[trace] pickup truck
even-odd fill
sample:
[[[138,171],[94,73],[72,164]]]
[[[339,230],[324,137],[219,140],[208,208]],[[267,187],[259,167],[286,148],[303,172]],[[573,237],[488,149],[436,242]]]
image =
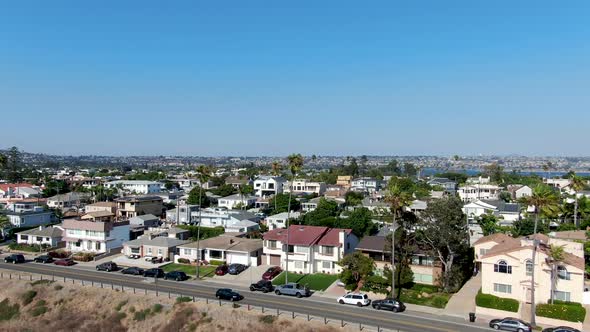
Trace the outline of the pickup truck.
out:
[[[288,284],[280,285],[275,287],[275,294],[280,295],[288,295],[295,296],[298,298],[300,298],[304,296],[307,297],[311,295],[310,289],[297,283],[286,283]]]

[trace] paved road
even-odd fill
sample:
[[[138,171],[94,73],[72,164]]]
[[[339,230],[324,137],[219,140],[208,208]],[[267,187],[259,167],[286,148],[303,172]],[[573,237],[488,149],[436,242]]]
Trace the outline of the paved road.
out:
[[[398,329],[405,332],[452,332],[489,331],[490,328],[458,322],[449,321],[439,318],[412,315],[405,313],[393,313],[386,311],[378,311],[371,308],[358,308],[354,306],[342,305],[317,301],[312,298],[299,299],[292,297],[252,292],[241,292],[246,298],[241,302],[255,306],[261,306],[304,314],[309,314],[315,316],[325,316],[332,320],[343,320],[351,324],[352,322],[381,327],[387,329]],[[114,272],[99,272],[92,270],[31,263],[19,264],[6,264],[0,261],[0,268],[10,270],[42,274],[50,276],[71,278],[93,282],[113,284],[126,287],[133,287],[150,291],[168,292],[196,297],[214,299],[216,290],[218,286],[212,283],[205,283],[173,282],[161,280],[154,283],[152,278],[124,275]]]

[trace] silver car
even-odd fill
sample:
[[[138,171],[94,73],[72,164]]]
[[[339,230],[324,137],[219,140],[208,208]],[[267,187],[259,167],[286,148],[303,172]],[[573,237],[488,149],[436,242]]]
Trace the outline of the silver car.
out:
[[[518,332],[532,332],[532,326],[528,323],[516,318],[508,317],[503,319],[494,319],[490,321],[489,326],[497,330],[513,331]]]

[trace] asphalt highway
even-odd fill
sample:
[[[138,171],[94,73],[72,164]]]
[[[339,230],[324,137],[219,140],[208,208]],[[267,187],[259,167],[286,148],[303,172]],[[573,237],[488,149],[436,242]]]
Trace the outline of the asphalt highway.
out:
[[[367,307],[361,308],[350,305],[343,305],[314,300],[313,297],[300,299],[288,296],[280,296],[270,293],[266,294],[237,289],[245,298],[240,302],[244,305],[263,306],[270,311],[278,309],[286,315],[290,316],[290,312],[317,317],[326,317],[331,321],[339,321],[344,320],[347,325],[354,325],[363,324],[390,330],[399,330],[403,332],[451,332],[490,331],[490,328],[470,323],[447,320],[442,317],[428,317],[406,313],[394,313],[387,311],[380,311]],[[224,285],[205,282],[182,282],[166,281],[161,279],[154,283],[154,278],[146,278],[139,276],[124,275],[118,272],[100,272],[92,270],[72,267],[64,267],[51,264],[44,265],[30,262],[22,264],[7,264],[2,261],[0,265],[1,269],[40,274],[50,277],[60,278],[64,277],[107,285],[113,284],[117,287],[135,288],[139,290],[157,291],[201,298],[215,299],[215,292],[219,287],[232,288]]]

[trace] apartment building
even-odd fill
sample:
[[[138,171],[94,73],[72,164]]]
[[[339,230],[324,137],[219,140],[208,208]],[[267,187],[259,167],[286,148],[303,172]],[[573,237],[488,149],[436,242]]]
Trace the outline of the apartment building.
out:
[[[360,177],[362,178],[357,178],[352,180],[351,183],[351,190],[355,191],[372,193],[378,191],[380,188],[381,184],[380,180],[374,178],[366,177]]]
[[[255,179],[253,184],[256,197],[265,197],[272,196],[278,194],[283,193],[285,185],[287,181],[282,177],[266,176],[260,176]]]
[[[124,191],[129,193],[140,194],[146,195],[149,194],[160,192],[164,185],[160,182],[140,180],[118,180],[114,181],[111,181],[104,184],[105,188],[120,188]]]
[[[134,217],[139,215],[152,214],[156,216],[161,216],[165,211],[162,198],[157,196],[128,196],[115,199],[117,206],[116,214],[118,218],[126,219]]]
[[[288,193],[291,192],[297,195],[304,195],[302,194],[308,195],[315,194],[319,196],[324,194],[326,190],[326,184],[322,182],[317,182],[309,181],[304,179],[301,179],[288,182],[286,188],[284,188],[284,192]]]
[[[458,189],[459,197],[465,202],[469,202],[477,200],[498,200],[501,189],[499,186],[491,184],[484,184],[476,183],[478,184],[473,184],[462,186]]]
[[[337,179],[336,186],[340,186],[341,187],[345,189],[343,190],[348,190],[351,188],[352,178],[354,177],[350,176],[338,176]]]
[[[354,251],[359,239],[348,229],[341,229],[315,226],[293,225],[286,229],[277,228],[264,234],[263,261],[269,265],[278,265],[285,269],[287,268],[287,254],[288,256],[288,271],[299,273],[340,273],[343,269],[336,263],[346,255]]]
[[[100,212],[104,211],[112,213],[114,216],[116,213],[117,203],[115,202],[97,202],[95,203],[86,205],[84,208],[85,212],[89,213],[90,212]]]
[[[124,242],[129,241],[130,233],[129,221],[119,222],[109,222],[84,220],[67,219],[63,221],[62,227],[64,230],[64,237],[63,239],[66,243],[66,249],[75,252],[82,252],[104,253],[109,252],[113,249],[117,248],[121,248]]]

